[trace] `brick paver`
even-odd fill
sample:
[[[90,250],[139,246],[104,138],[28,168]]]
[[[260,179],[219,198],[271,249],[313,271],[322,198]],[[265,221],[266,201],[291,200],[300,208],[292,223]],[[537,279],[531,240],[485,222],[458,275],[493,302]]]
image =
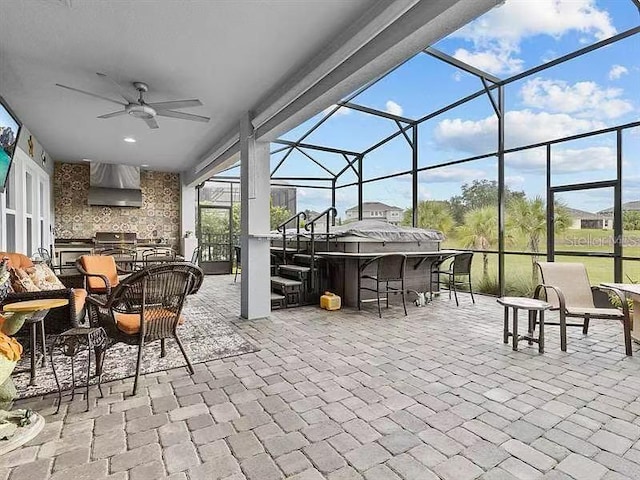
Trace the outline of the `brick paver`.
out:
[[[23,448],[0,457],[0,478],[40,480],[50,479],[135,480],[166,478],[173,480],[222,479],[371,480],[478,479],[621,480],[640,476],[640,359],[624,357],[621,329],[615,322],[592,322],[588,337],[578,329],[569,329],[568,353],[560,352],[557,328],[548,327],[545,355],[523,342],[518,353],[501,343],[502,311],[493,298],[477,296],[475,306],[464,299],[458,308],[444,296],[425,308],[410,307],[406,318],[395,303],[379,320],[374,310],[327,312],[311,307],[276,311],[268,320],[238,321],[239,286],[226,277],[207,277],[201,291],[189,301],[234,324],[240,333],[261,349],[256,353],[199,363],[192,377],[182,368],[143,376],[139,396],[130,397],[131,379],[109,383],[91,411],[84,414],[82,398],[64,403],[60,414],[53,416],[52,397],[28,399],[17,404],[40,411],[49,423],[40,435]]]

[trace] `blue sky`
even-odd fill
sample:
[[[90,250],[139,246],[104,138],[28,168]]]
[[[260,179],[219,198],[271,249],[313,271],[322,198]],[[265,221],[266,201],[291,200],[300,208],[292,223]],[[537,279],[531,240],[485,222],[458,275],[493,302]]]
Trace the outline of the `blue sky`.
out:
[[[511,84],[505,89],[507,148],[636,121],[640,118],[640,36],[636,35],[617,43]],[[508,0],[503,4],[433,46],[440,50],[503,79],[636,26],[640,23],[640,14],[631,0]],[[353,102],[411,118],[419,118],[483,87],[477,78],[421,53],[356,97]],[[490,152],[497,147],[497,122],[488,98],[483,96],[422,124],[419,129],[420,167]],[[615,134],[610,134],[552,147],[552,181],[555,185],[615,178]],[[341,109],[304,141],[360,152],[398,129],[394,122],[355,111]],[[447,199],[459,193],[461,184],[482,178],[497,179],[496,159],[489,159],[431,171],[420,176],[419,199]],[[506,156],[506,175],[509,186],[533,196],[545,193],[544,148]],[[365,179],[410,169],[411,155],[407,142],[401,136],[366,156],[364,161]],[[625,182],[623,201],[640,200],[640,129],[624,133],[623,144]],[[410,206],[411,199],[410,176],[366,184],[364,191],[364,201],[380,201],[402,207]],[[565,196],[563,200],[575,208],[593,211],[611,207],[614,192],[603,190]],[[281,176],[327,176],[327,172],[296,152],[287,159],[278,171]],[[302,188],[299,192],[299,208],[322,209],[330,204],[330,192]],[[341,155],[309,152],[333,173],[347,165]],[[338,189],[337,200],[340,215],[357,201],[356,187]],[[282,137],[294,141],[320,118],[320,114]],[[339,185],[354,182],[355,176],[350,172],[340,178]],[[272,157],[273,167],[282,158],[281,154]]]

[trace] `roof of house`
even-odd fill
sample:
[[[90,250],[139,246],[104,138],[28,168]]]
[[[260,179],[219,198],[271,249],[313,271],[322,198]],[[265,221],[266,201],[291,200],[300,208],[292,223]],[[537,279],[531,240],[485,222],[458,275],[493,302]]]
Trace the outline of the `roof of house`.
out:
[[[394,206],[390,206],[381,202],[362,202],[362,210],[365,211],[384,210],[382,211],[395,210],[402,211],[403,209],[399,207]],[[355,211],[359,210],[357,205],[346,210],[346,212]]]
[[[575,219],[598,219],[602,218],[602,214],[585,211],[568,207],[562,207],[567,212],[569,216]]]
[[[633,201],[627,202],[622,204],[622,210],[625,211],[640,211],[640,200],[638,201]],[[612,214],[614,209],[612,207],[605,209],[597,213],[601,214]]]

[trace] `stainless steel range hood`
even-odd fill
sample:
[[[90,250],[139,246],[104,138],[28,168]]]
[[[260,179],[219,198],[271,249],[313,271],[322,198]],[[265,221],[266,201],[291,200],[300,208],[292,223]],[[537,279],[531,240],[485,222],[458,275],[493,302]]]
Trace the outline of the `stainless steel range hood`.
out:
[[[142,193],[140,189],[140,167],[92,162],[90,168],[90,186],[88,196],[88,204],[96,206],[134,207],[138,208],[142,206]]]

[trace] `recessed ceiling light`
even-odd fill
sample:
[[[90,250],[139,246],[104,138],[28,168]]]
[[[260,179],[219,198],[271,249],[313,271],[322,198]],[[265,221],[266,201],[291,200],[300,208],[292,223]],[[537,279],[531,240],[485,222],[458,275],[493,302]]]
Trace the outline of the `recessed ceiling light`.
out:
[[[91,159],[83,158],[82,161],[86,162],[90,162],[92,161]]]
[[[150,166],[147,164],[141,164],[142,169],[143,168],[146,168]]]
[[[123,140],[128,143],[135,143],[136,141],[136,139],[132,137],[125,137]]]

